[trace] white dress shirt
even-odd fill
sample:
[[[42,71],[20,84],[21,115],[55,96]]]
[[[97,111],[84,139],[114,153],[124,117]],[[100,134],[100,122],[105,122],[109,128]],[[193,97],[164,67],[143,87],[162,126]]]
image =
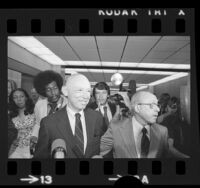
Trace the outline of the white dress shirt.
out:
[[[99,109],[103,116],[104,116],[104,106],[108,107],[107,108],[107,114],[109,122],[112,120],[112,114],[109,106],[107,102],[105,105],[100,105],[100,109]]]
[[[75,114],[78,112],[74,112],[74,111],[67,106],[66,108],[70,124],[73,135],[75,135]],[[84,141],[84,154],[86,149],[87,143],[87,136],[86,127],[85,118],[83,110],[77,113],[79,113],[81,116],[80,120],[81,119],[83,133]]]
[[[137,151],[138,158],[141,158],[141,140],[143,133],[142,134],[143,125],[142,125],[136,120],[134,116],[133,115],[132,119],[133,133],[136,147],[136,151]],[[151,126],[147,125],[145,127],[147,130],[147,136],[149,139],[150,141],[150,127]]]

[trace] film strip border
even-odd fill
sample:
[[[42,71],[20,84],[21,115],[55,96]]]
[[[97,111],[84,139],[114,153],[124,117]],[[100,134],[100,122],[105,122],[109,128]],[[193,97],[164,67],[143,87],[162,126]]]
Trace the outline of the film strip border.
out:
[[[98,9],[84,10],[81,9],[75,10],[79,13],[75,15],[72,9],[64,10],[62,9],[58,11],[52,10],[16,10],[1,11],[0,16],[3,18],[1,22],[3,27],[3,33],[10,35],[14,35],[18,34],[23,35],[38,35],[42,34],[63,35],[119,35],[157,35],[161,34],[174,35],[187,35],[191,34],[192,29],[190,26],[193,20],[191,19],[194,15],[192,9],[184,9],[127,9],[116,9],[110,10]]]
[[[116,25],[113,19],[103,19],[102,28],[103,33],[106,34],[112,34],[114,31],[114,25]],[[86,34],[90,33],[91,29],[90,23],[88,19],[80,19],[78,25],[78,29],[80,34]],[[33,34],[40,34],[42,31],[42,21],[39,19],[31,19],[30,22],[31,27],[30,28],[30,32]],[[181,19],[176,19],[175,23],[173,25],[175,33],[180,34],[182,34],[186,32],[186,26],[185,19],[179,18]],[[137,19],[128,19],[127,22],[126,30],[128,34],[134,34],[138,32],[138,23]],[[54,23],[55,29],[55,33],[60,34],[64,34],[66,31],[66,21],[63,19],[56,19]],[[158,33],[156,34],[162,33],[162,24],[161,19],[152,19],[150,28],[149,28],[151,33]],[[15,19],[8,19],[7,22],[7,33],[9,34],[13,34],[17,33],[18,29],[18,21]]]
[[[18,183],[20,184],[20,179],[29,175],[37,177],[41,177],[52,176],[52,178],[55,178],[55,184],[61,184],[63,181],[66,185],[75,184],[80,184],[80,185],[85,183],[90,184],[108,184],[113,182],[121,177],[130,176],[138,178],[142,183],[151,184],[163,184],[163,181],[166,182],[166,178],[169,179],[169,184],[173,182],[172,180],[176,179],[178,183],[183,182],[184,184],[184,176],[190,172],[189,165],[188,166],[189,160],[170,160],[170,166],[169,161],[163,160],[161,161],[157,159],[147,159],[149,160],[141,159],[140,161],[136,160],[125,160],[121,159],[115,160],[77,160],[71,159],[67,160],[63,160],[48,160],[42,161],[38,160],[28,161],[13,161],[11,160],[7,162],[6,171],[8,179],[13,177],[18,178],[19,181],[14,183],[17,185]],[[44,182],[37,182],[41,184],[49,184]],[[24,171],[24,166],[29,167]],[[84,182],[91,178],[90,182]],[[76,178],[78,181],[77,183]]]
[[[162,11],[156,15],[153,9],[150,16],[148,13],[149,9],[137,10],[137,16],[131,15],[122,15],[119,17],[115,15],[99,15],[98,10],[66,10],[62,9],[58,11],[54,10],[2,10],[0,13],[0,23],[1,21],[0,33],[3,38],[3,46],[6,42],[7,36],[14,35],[81,35],[81,36],[88,35],[159,35],[188,35],[194,37],[194,33],[193,29],[194,23],[194,12],[189,9],[166,9],[167,15]],[[150,180],[150,184],[173,184],[174,182],[180,184],[188,184],[188,178],[190,178],[190,182],[198,182],[194,176],[198,170],[192,170],[199,160],[197,155],[191,166],[190,159],[186,160],[149,160],[112,160],[108,161],[102,160],[87,160],[81,161],[72,159],[64,161],[60,160],[59,161],[43,160],[36,161],[28,160],[6,160],[8,158],[1,160],[6,163],[0,167],[3,174],[2,184],[6,184],[21,185],[20,178],[25,177],[29,174],[42,177],[49,175],[53,177],[56,184],[108,184],[108,179],[112,177],[116,179],[116,175],[147,175]],[[80,14],[73,14],[77,11]]]

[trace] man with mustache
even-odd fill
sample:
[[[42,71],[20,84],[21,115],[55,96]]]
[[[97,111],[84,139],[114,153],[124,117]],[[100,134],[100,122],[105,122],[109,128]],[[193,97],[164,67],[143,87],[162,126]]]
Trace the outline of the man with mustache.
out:
[[[37,124],[34,128],[32,135],[30,139],[31,151],[33,153],[35,149],[34,147],[37,142],[40,126],[40,121],[45,117],[56,112],[65,106],[67,102],[67,98],[63,95],[62,94],[61,90],[63,85],[63,80],[62,76],[58,73],[54,71],[50,70],[45,70],[47,71],[42,71],[35,76],[34,81],[34,87],[38,94],[41,96],[37,101],[35,105],[34,111],[36,116]]]
[[[86,107],[90,99],[91,87],[89,80],[85,76],[81,74],[73,74],[68,78],[65,89],[66,94],[68,98],[67,105],[60,110],[53,114],[42,119],[39,133],[39,137],[34,156],[36,158],[51,158],[51,147],[54,140],[61,139],[65,141],[67,154],[66,153],[66,158],[90,158],[94,157],[99,154],[100,150],[100,138],[103,133],[102,129],[103,123],[103,119],[100,113]]]
[[[168,136],[168,132],[167,128],[163,126],[155,123],[156,121],[160,107],[159,108],[157,97],[151,93],[146,91],[139,91],[134,94],[131,100],[131,105],[133,113],[133,117],[121,120],[112,121],[105,134],[102,136],[100,148],[102,156],[106,155],[113,148],[113,154],[114,158],[153,158],[168,157],[169,155]]]

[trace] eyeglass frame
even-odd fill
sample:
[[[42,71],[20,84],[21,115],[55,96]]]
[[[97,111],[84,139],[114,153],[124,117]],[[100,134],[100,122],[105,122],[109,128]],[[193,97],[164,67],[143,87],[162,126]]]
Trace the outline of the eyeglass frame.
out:
[[[151,103],[139,103],[136,105],[150,105],[148,106],[152,109],[154,109],[155,106],[160,109],[161,109],[161,104]]]

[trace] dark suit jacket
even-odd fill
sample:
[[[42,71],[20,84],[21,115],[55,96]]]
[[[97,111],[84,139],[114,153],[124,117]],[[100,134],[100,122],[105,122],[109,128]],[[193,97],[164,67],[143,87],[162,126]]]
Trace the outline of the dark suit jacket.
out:
[[[107,102],[109,103],[108,104],[110,108],[112,116],[113,117],[115,115],[116,111],[116,105],[112,103]],[[98,106],[96,102],[95,102],[88,104],[88,106],[87,107],[92,109],[95,110],[99,107]],[[109,150],[111,151],[107,153],[104,157],[107,158],[113,158],[113,150]],[[108,125],[107,126],[104,118],[103,134],[104,133],[107,131]],[[100,111],[99,113],[102,115]]]
[[[101,137],[103,133],[101,129],[103,124],[103,119],[99,113],[94,111],[94,110],[89,109],[85,109],[84,112],[86,125],[87,139],[87,144],[85,154],[84,156],[80,154],[79,150],[75,144],[76,143],[70,126],[68,117],[66,109],[66,105],[65,107],[53,114],[42,119],[40,126],[38,142],[36,145],[36,149],[35,151],[34,158],[50,158],[51,156],[51,146],[53,141],[57,139],[63,139],[66,143],[67,154],[67,158],[90,158],[95,155],[99,155],[100,149],[100,137]]]
[[[132,122],[132,118],[127,118],[124,120],[116,121],[112,121],[105,134],[101,137],[100,154],[103,155],[103,156],[113,149],[113,154],[114,158],[138,158],[136,150],[136,147],[133,132]],[[153,124],[150,128],[150,145],[149,152],[147,158],[159,158],[168,157],[169,152],[168,143],[168,132],[167,128],[161,125],[157,124]]]
[[[108,103],[109,106],[112,114],[113,117],[116,112],[116,105],[111,103]],[[98,104],[97,106],[96,102],[94,102],[90,104],[89,103],[87,107],[92,109],[95,110],[98,108]]]

